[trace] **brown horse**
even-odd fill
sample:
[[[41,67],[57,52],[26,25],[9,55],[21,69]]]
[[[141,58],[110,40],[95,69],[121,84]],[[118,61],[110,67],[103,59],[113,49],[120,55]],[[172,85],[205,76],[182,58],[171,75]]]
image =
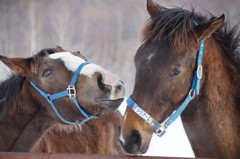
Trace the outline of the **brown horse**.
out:
[[[143,43],[138,50],[135,56],[135,64],[136,68],[135,85],[132,95],[128,100],[129,106],[125,113],[120,136],[120,140],[126,152],[134,154],[144,153],[147,151],[153,132],[160,136],[164,134],[166,128],[181,114],[183,124],[191,145],[196,157],[236,158],[240,158],[240,97],[239,50],[240,34],[237,30],[237,25],[233,28],[228,27],[224,20],[224,15],[218,18],[215,17],[211,14],[203,15],[199,13],[187,11],[181,8],[173,8],[169,9],[162,7],[151,0],[147,0],[147,8],[151,17],[143,32]]]
[[[80,124],[86,122],[87,120],[94,119],[100,116],[118,108],[123,99],[125,92],[124,86],[117,76],[109,72],[97,65],[87,62],[83,55],[78,52],[69,52],[59,47],[51,49],[44,49],[34,56],[29,58],[11,58],[0,56],[0,60],[16,73],[10,76],[7,80],[2,82],[0,86],[0,135],[0,151],[30,151],[32,148],[51,127],[57,124]]]

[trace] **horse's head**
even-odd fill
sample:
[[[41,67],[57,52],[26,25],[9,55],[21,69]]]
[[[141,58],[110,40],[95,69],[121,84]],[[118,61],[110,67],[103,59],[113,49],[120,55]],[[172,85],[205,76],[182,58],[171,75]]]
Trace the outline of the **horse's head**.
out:
[[[24,85],[29,87],[29,94],[31,94],[35,101],[41,105],[43,109],[47,110],[53,118],[61,122],[64,120],[59,120],[56,114],[58,114],[67,121],[74,122],[79,120],[83,120],[86,116],[100,116],[109,111],[117,109],[123,100],[125,93],[125,89],[124,85],[117,76],[95,64],[87,63],[85,57],[79,52],[71,52],[64,50],[60,47],[50,49],[45,49],[41,51],[36,55],[30,58],[11,58],[0,56],[0,60],[13,70],[17,74],[26,78]],[[79,66],[83,68],[78,72]],[[56,109],[54,114],[53,108]],[[70,89],[69,85],[73,85]],[[54,106],[50,106],[53,102]],[[41,91],[44,92],[41,96]],[[77,82],[71,82],[75,80]],[[82,115],[85,113],[85,117]]]
[[[201,19],[193,13],[180,8],[169,9],[162,7],[150,0],[147,1],[147,8],[151,17],[149,22],[143,32],[143,43],[138,50],[134,58],[136,69],[135,84],[131,99],[140,106],[145,112],[138,110],[134,112],[133,110],[128,107],[125,112],[120,137],[120,141],[126,152],[134,154],[146,153],[154,130],[153,125],[152,125],[142,119],[143,118],[150,121],[152,120],[144,113],[146,112],[159,123],[163,123],[178,107],[183,101],[188,94],[192,83],[194,73],[196,69],[196,62],[200,41],[205,40],[213,33],[220,28],[224,20],[224,16],[214,19],[209,20],[205,19]],[[205,46],[206,51],[208,50]]]

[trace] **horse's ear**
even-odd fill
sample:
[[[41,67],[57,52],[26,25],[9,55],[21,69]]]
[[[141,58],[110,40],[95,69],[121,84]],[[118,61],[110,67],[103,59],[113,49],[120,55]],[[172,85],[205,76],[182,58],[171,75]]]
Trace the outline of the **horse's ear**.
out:
[[[57,51],[62,52],[67,51],[61,47],[62,46],[57,45],[56,48]]]
[[[79,51],[75,51],[77,52],[73,52],[79,55],[83,60],[87,61],[86,57]]]
[[[24,76],[26,76],[28,71],[29,68],[30,70],[29,64],[29,60],[24,58],[10,58],[3,56],[0,55],[0,60],[11,69],[17,74]]]
[[[156,3],[152,1],[154,0],[147,0],[147,9],[150,16],[153,17],[155,15],[161,10],[159,5]]]
[[[206,21],[201,23],[197,26],[196,26],[195,30],[197,34],[198,39],[199,41],[202,40],[206,40],[208,38],[216,31],[224,24],[225,16],[223,13],[219,18],[212,20]]]

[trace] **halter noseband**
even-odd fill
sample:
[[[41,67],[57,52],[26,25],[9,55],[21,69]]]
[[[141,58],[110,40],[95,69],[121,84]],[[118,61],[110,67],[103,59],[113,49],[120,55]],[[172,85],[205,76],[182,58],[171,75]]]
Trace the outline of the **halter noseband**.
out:
[[[37,87],[31,80],[30,83],[44,98],[48,101],[58,118],[63,122],[67,124],[81,124],[91,119],[94,119],[99,117],[97,116],[90,116],[79,104],[76,98],[76,91],[75,86],[78,76],[80,73],[83,67],[91,63],[89,62],[85,62],[81,64],[80,64],[78,68],[75,72],[71,80],[70,84],[67,88],[66,90],[54,94],[50,94],[52,95],[46,93],[42,90]],[[65,96],[69,96],[69,98],[73,101],[75,105],[83,116],[86,118],[81,121],[75,122],[74,121],[70,121],[64,118],[59,112],[56,107],[54,103],[54,100],[65,97]]]
[[[200,83],[202,76],[202,57],[204,49],[204,40],[202,40],[201,39],[197,57],[197,68],[194,74],[192,82],[191,88],[187,96],[179,107],[163,122],[161,123],[158,122],[142,109],[141,109],[139,105],[134,102],[131,96],[129,96],[126,102],[131,109],[145,121],[151,125],[154,129],[156,134],[160,137],[164,135],[168,126],[174,122],[182,113],[185,109],[191,100],[192,101],[195,97],[195,95],[198,95],[200,90]],[[195,20],[194,23],[197,27],[198,24]]]

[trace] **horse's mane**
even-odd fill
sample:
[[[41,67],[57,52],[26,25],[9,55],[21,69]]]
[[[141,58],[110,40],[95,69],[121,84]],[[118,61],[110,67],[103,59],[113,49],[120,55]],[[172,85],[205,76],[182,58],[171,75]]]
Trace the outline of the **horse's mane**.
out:
[[[191,12],[183,9],[183,8],[176,7],[169,9],[159,6],[161,10],[157,14],[150,18],[143,31],[142,36],[142,41],[146,43],[152,41],[159,41],[162,35],[168,38],[171,43],[171,47],[180,50],[186,49],[189,45],[189,41],[194,39],[190,39],[189,31],[193,33],[194,24],[194,20],[198,22],[202,22],[202,21],[217,18],[208,11],[205,16],[200,13],[196,13],[193,8]],[[227,54],[237,63],[240,69],[240,33],[238,25],[235,25],[232,29],[226,22],[222,27],[213,34],[214,39],[217,41],[219,45],[224,51]]]
[[[21,76],[14,73],[11,73],[5,81],[0,82],[0,120],[7,112],[7,111],[11,110],[15,111],[12,109],[16,108],[17,103],[17,99],[20,93],[23,86],[24,81],[26,78]],[[61,51],[57,48],[50,48],[46,49],[43,49],[41,50],[35,55],[31,58],[29,58],[33,64],[35,64],[39,62],[39,60],[41,60],[43,56],[57,52],[59,52]]]
[[[23,83],[25,78],[17,75],[16,74],[12,74],[8,79],[0,83],[0,117],[7,112],[5,111],[9,109],[5,108],[8,106],[8,108],[13,107],[11,106],[16,105],[16,99],[18,96],[22,88]]]

